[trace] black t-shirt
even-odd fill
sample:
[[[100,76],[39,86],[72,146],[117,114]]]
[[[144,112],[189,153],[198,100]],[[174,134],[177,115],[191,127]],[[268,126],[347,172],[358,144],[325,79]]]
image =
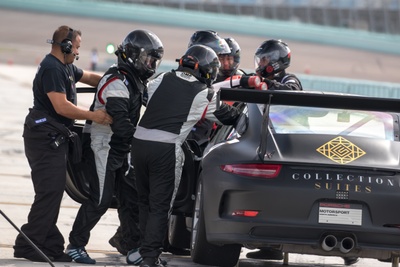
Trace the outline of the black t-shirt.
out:
[[[83,73],[82,69],[78,68],[72,64],[65,65],[51,54],[47,54],[38,67],[33,83],[34,109],[40,110],[45,112],[65,125],[68,126],[72,125],[73,120],[57,114],[47,95],[50,92],[58,92],[65,93],[68,101],[76,105],[76,84],[82,77]]]

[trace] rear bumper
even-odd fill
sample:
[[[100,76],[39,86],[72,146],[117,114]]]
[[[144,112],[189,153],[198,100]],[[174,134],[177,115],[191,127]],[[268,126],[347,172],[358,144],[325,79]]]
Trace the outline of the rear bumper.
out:
[[[400,213],[394,211],[398,210],[396,207],[400,200],[400,194],[380,191],[376,190],[372,193],[365,193],[351,192],[348,200],[335,199],[336,190],[316,189],[309,183],[294,183],[288,180],[281,182],[240,177],[215,170],[209,173],[218,174],[218,176],[210,176],[203,172],[203,209],[205,220],[207,239],[210,243],[219,244],[241,244],[246,247],[255,248],[270,245],[277,245],[282,247],[285,252],[310,254],[326,256],[355,256],[367,258],[385,259],[390,258],[391,253],[400,253],[400,228],[383,227],[386,224],[398,224],[400,220]],[[327,223],[319,223],[319,211],[321,202],[336,203],[349,203],[357,205],[362,211],[361,225],[354,225]],[[327,235],[334,235],[338,241],[338,245],[329,251],[324,250],[321,245],[323,240]],[[347,237],[354,240],[354,246],[346,253],[340,252],[340,241]],[[231,215],[237,210],[245,210],[258,211],[258,215],[254,217],[242,217]]]
[[[279,246],[283,251],[293,253],[309,254],[325,256],[355,256],[365,258],[385,259],[390,258],[392,253],[400,254],[400,232],[390,230],[379,232],[370,232],[366,229],[360,229],[357,231],[350,231],[345,229],[314,227],[295,225],[253,225],[250,223],[221,221],[217,223],[215,221],[207,223],[206,219],[207,239],[210,243],[219,244],[235,244],[239,243],[246,247],[251,248],[263,247],[273,245]],[[329,251],[323,249],[322,243],[328,235],[334,236],[337,240],[337,244]],[[341,242],[347,238],[354,240],[354,246],[346,253],[341,252]]]

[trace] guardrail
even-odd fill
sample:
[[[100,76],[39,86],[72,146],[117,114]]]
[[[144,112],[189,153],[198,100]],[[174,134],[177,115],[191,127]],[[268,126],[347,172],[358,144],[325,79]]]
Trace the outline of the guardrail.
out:
[[[393,34],[400,34],[400,0],[292,0],[206,0],[105,0],[101,1],[133,3],[177,8],[183,10],[194,10],[204,12],[210,12],[222,14],[227,14],[243,16],[251,16],[268,19],[288,21],[294,21],[311,24],[354,29],[359,29],[374,32]]]

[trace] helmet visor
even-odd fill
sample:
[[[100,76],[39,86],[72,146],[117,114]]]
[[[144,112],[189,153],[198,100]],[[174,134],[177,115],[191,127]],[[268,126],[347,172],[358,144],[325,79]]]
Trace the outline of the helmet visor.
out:
[[[159,51],[153,50],[149,52],[148,51],[142,50],[140,53],[138,60],[141,64],[144,69],[151,72],[155,73],[155,72],[159,66],[160,65],[163,54],[163,53]]]
[[[219,54],[218,57],[221,65],[220,69],[220,73],[225,76],[229,76],[237,69],[239,64],[235,61],[235,57],[233,55],[227,54]]]
[[[268,66],[266,65],[271,64],[274,62],[278,61],[280,57],[280,54],[278,50],[272,50],[274,51],[260,52],[255,54],[255,65],[256,67],[261,66]]]
[[[220,54],[226,54],[231,52],[229,45],[228,45],[224,39],[220,39],[222,40],[216,40],[207,44],[206,45],[210,47],[215,51],[217,55]]]

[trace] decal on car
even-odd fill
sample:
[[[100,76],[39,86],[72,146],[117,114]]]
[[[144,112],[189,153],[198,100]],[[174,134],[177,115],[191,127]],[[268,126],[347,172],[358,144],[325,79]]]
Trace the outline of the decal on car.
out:
[[[323,155],[331,160],[340,164],[346,164],[351,162],[361,157],[367,153],[348,140],[340,136],[333,139],[316,149],[316,151]]]
[[[320,203],[319,205],[318,222],[321,223],[332,224],[355,225],[362,226],[362,206],[359,204],[352,204],[330,203]]]

